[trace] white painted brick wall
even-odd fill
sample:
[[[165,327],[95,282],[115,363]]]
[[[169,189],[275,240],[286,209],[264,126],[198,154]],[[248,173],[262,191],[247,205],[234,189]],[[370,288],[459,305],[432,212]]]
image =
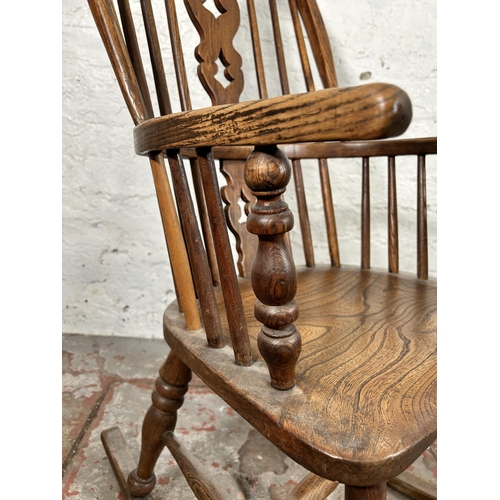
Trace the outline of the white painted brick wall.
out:
[[[148,160],[134,155],[132,140],[132,123],[86,3],[79,0],[65,0],[63,8],[63,332],[162,338],[161,319],[164,307],[175,297]],[[413,102],[414,118],[406,137],[436,136],[436,0],[362,0],[355,2],[342,0],[320,2],[332,44],[340,86],[379,81],[394,83],[407,91]],[[342,263],[358,265],[360,259],[360,161],[337,161],[330,164]],[[400,235],[400,269],[415,272],[416,206],[416,164],[400,161],[397,169]],[[386,161],[373,160],[371,170],[372,218],[372,267],[387,267]],[[315,240],[317,261],[328,259],[316,169],[314,161],[305,172],[307,186],[318,194],[308,199]],[[430,274],[436,274],[436,162],[431,156],[428,160],[430,255]],[[193,27],[184,14],[180,20],[186,54],[192,54],[199,40],[196,34],[186,35]],[[292,92],[303,91],[303,84],[297,57],[288,62]],[[245,65],[250,64],[249,33],[245,27],[234,42],[242,53]],[[194,107],[209,105],[209,100],[200,86],[193,85],[192,98]],[[256,83],[248,78],[242,99],[257,98]],[[173,102],[176,93],[170,57],[165,59]],[[298,233],[293,236],[295,261],[302,262]],[[280,94],[278,79],[268,80],[270,95]],[[191,83],[196,81],[196,64],[193,57],[188,66]],[[164,34],[162,39],[167,41],[166,20],[158,16],[157,20]],[[261,34],[270,20],[261,7]],[[294,208],[295,198],[293,187],[287,192],[287,201]],[[272,47],[264,50],[270,65],[274,56]],[[162,0],[153,0],[161,8]],[[291,35],[284,31],[285,40]],[[243,11],[245,2],[239,0]]]

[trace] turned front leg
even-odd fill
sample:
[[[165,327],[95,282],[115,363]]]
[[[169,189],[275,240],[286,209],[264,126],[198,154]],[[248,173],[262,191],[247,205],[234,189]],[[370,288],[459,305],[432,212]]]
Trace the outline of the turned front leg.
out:
[[[251,274],[252,284],[257,300],[255,307],[255,316],[262,324],[258,339],[258,347],[268,367],[273,387],[283,390],[290,389],[295,385],[295,366],[301,350],[301,337],[293,322],[298,318],[298,306],[295,298],[297,283],[295,266],[285,241],[285,234],[293,228],[293,216],[282,196],[291,177],[291,168],[287,158],[276,146],[256,147],[248,159],[245,168],[245,182],[257,199],[247,219],[247,230],[259,236],[259,243]]]
[[[127,485],[133,496],[141,497],[150,493],[154,488],[156,481],[154,470],[157,461],[164,447],[162,436],[165,432],[174,430],[177,418],[177,411],[183,403],[183,397],[188,388],[188,384],[191,378],[191,371],[172,350],[160,370],[152,396],[152,404],[145,416],[142,429],[142,439],[141,452],[137,468],[129,473]]]
[[[345,485],[345,500],[386,500],[386,483],[381,483],[376,485],[365,487],[361,487],[355,486]]]

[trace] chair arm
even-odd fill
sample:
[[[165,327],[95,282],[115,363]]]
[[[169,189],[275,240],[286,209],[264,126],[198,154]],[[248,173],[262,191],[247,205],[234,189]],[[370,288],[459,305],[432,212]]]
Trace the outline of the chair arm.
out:
[[[412,108],[410,99],[404,91],[392,84],[374,83],[361,86],[340,89],[332,88],[309,93],[288,95],[266,99],[212,107],[172,114],[148,120],[138,125],[134,130],[135,152],[140,155],[147,155],[154,151],[192,147],[197,147],[284,144],[321,141],[358,140],[380,139],[398,136],[406,130],[412,118]]]

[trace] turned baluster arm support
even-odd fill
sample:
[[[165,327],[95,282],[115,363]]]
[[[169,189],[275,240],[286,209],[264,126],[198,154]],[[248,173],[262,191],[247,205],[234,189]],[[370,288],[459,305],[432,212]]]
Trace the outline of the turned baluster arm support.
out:
[[[293,216],[282,196],[291,177],[291,169],[288,159],[277,146],[259,146],[250,154],[245,167],[245,182],[257,199],[247,219],[247,230],[259,237],[259,243],[252,270],[251,276],[253,289],[257,299],[255,306],[255,316],[262,324],[258,339],[258,347],[269,368],[272,386],[281,390],[291,389],[295,384],[295,368],[301,349],[301,337],[293,322],[298,318],[298,306],[295,298],[297,283],[295,266],[285,241],[285,234],[293,228]]]

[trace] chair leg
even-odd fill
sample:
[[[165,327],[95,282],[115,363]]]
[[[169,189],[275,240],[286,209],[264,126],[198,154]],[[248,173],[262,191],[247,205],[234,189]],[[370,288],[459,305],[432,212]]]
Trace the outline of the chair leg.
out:
[[[177,410],[182,406],[184,393],[186,393],[191,376],[191,371],[172,350],[159,371],[159,376],[156,381],[155,389],[152,394],[152,403],[144,419],[142,430],[142,443],[140,456],[137,468],[129,473],[127,483],[128,489],[133,496],[142,497],[150,493],[154,488],[156,481],[156,477],[154,473],[154,467],[165,445],[161,437],[165,432],[174,430],[177,418]]]
[[[345,500],[386,500],[386,482],[380,484],[372,486],[364,487],[345,485]]]

